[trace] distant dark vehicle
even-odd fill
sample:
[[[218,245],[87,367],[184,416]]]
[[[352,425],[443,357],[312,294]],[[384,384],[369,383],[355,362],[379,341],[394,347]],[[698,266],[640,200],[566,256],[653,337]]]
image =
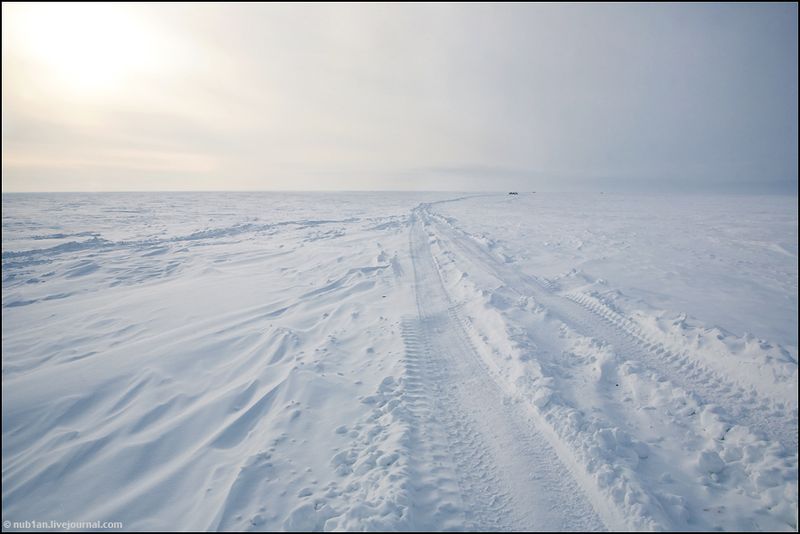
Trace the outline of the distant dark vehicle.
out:
[[[510,195],[518,195],[518,192],[516,192],[512,191],[512,192],[507,193]]]

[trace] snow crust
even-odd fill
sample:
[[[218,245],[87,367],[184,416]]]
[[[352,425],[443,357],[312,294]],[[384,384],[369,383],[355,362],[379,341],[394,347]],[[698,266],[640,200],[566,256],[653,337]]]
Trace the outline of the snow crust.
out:
[[[3,195],[2,257],[2,520],[122,521],[125,529],[272,530],[797,530],[797,198],[752,196],[674,197],[522,193],[514,196],[437,193],[200,193]]]

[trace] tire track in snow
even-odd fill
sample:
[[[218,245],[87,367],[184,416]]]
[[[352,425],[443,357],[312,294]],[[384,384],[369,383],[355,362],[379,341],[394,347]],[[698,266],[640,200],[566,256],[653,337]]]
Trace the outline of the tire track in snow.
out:
[[[627,319],[583,296],[566,295],[565,299],[575,303],[594,315],[598,322],[584,326],[593,336],[603,338],[604,334],[592,327],[599,324],[615,333],[613,346],[623,354],[639,354],[642,362],[673,380],[673,375],[682,376],[693,388],[688,390],[699,395],[705,403],[720,404],[732,421],[744,421],[749,428],[779,442],[789,450],[796,450],[798,445],[797,427],[797,417],[784,405],[776,403],[752,390],[746,390],[705,367],[699,362],[690,358],[686,352],[671,351],[660,342],[650,339]]]
[[[550,283],[537,277],[523,273],[501,262],[472,240],[469,235],[429,211],[429,206],[423,205],[419,213],[443,235],[450,237],[450,241],[466,255],[520,296],[531,296],[554,316],[583,334],[607,342],[619,353],[639,363],[697,397],[700,404],[714,404],[722,407],[726,422],[741,424],[778,442],[790,451],[797,449],[797,414],[754,391],[748,391],[724,376],[714,373],[686,354],[675,354],[659,344],[647,340],[578,301],[558,295]]]
[[[447,379],[441,367],[435,364],[432,350],[425,329],[417,318],[408,318],[403,322],[402,334],[406,347],[405,403],[411,414],[412,423],[409,433],[411,460],[411,503],[410,526],[420,531],[508,529],[510,525],[502,524],[502,506],[498,499],[493,499],[496,509],[485,508],[463,496],[470,483],[469,477],[486,475],[487,468],[481,464],[483,446],[478,441],[475,433],[470,431],[468,420],[454,415],[453,399],[449,389],[443,386]]]
[[[417,441],[421,444],[438,433],[446,442],[450,465],[455,465],[460,503],[430,511],[433,496],[418,488],[415,494],[420,501],[415,502],[421,521],[414,525],[442,528],[450,525],[437,523],[448,510],[463,517],[461,528],[480,530],[599,530],[606,528],[585,495],[546,438],[535,427],[529,407],[512,402],[485,367],[472,345],[461,323],[454,318],[453,304],[448,297],[433,259],[428,238],[417,212],[413,215],[410,239],[419,321],[404,324],[404,334],[408,343],[412,386],[415,381],[421,385],[416,389],[431,411],[418,419]],[[416,469],[424,471],[427,460],[423,456]]]

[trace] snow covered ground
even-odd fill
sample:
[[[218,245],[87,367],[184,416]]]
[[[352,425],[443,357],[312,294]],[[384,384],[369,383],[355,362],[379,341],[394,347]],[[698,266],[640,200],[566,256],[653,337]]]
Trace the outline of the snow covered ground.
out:
[[[666,530],[797,530],[798,199],[775,196],[648,196],[587,194],[307,193],[3,194],[2,288],[2,521],[121,521],[126,530],[156,529],[245,530]]]

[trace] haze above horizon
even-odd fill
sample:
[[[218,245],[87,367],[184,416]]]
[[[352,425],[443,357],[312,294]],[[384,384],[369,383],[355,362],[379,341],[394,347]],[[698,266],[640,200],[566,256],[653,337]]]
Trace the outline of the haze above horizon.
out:
[[[438,4],[434,5],[154,4],[3,4],[2,192],[40,191],[357,190],[691,192],[798,193],[798,57],[797,4]]]

